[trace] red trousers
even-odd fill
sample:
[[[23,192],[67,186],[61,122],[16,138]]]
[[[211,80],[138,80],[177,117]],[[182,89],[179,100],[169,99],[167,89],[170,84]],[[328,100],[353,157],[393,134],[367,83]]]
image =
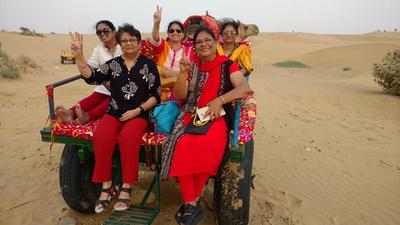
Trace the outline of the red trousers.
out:
[[[189,174],[191,175],[178,176],[178,180],[181,190],[182,197],[184,202],[186,203],[188,202],[192,202],[196,200],[196,198],[200,197],[201,192],[205,185],[210,175],[206,174]]]
[[[147,129],[148,121],[142,118],[137,117],[126,122],[122,122],[106,113],[101,120],[94,133],[94,144],[95,166],[92,181],[96,183],[110,181],[112,177],[112,156],[117,142],[119,146],[121,158],[122,178],[124,183],[135,184],[138,180],[138,166],[140,146],[142,142],[142,138]]]
[[[83,111],[87,112],[89,116],[89,122],[92,121],[99,119],[105,114],[109,106],[109,102],[110,96],[97,92],[93,92],[92,94],[85,98],[80,101],[79,102],[80,105]],[[74,114],[74,118],[76,118],[75,110],[75,106],[74,106],[69,110],[72,110]]]

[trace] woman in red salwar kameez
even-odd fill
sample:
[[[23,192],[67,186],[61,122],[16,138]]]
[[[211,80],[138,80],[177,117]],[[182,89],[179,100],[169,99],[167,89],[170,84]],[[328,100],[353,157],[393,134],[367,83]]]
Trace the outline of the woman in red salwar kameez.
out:
[[[163,149],[162,178],[177,177],[181,190],[184,203],[179,209],[175,217],[179,224],[196,224],[205,216],[198,201],[201,192],[209,177],[216,175],[224,153],[228,136],[228,128],[230,124],[227,120],[232,111],[231,102],[236,99],[246,97],[251,91],[237,65],[230,61],[227,57],[218,55],[216,51],[216,42],[214,34],[210,29],[204,27],[197,30],[194,36],[195,51],[198,57],[192,64],[186,55],[180,62],[180,70],[174,90],[176,98],[187,100],[171,134],[164,142]],[[200,108],[210,106],[205,116],[210,115],[211,125],[205,134],[198,135],[185,133],[185,128],[191,121],[196,111],[196,107]],[[222,117],[219,113],[223,107],[227,115]]]

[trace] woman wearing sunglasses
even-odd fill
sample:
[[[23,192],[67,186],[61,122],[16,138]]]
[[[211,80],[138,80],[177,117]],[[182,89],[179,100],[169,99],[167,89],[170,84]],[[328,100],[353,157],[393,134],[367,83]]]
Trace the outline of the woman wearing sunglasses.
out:
[[[252,63],[251,48],[247,42],[236,42],[238,34],[238,28],[239,26],[237,22],[231,21],[232,22],[227,22],[222,25],[220,34],[222,35],[223,43],[217,45],[218,54],[227,56],[238,65],[239,65],[241,73],[245,76],[249,76],[253,69],[252,67]]]
[[[59,106],[56,109],[56,113],[58,118],[65,122],[71,122],[76,119],[80,123],[82,124],[99,119],[104,115],[109,105],[110,92],[106,86],[110,85],[106,83],[96,87],[91,95],[79,101],[76,105],[69,109]],[[107,20],[102,20],[96,23],[96,34],[101,42],[95,47],[90,58],[89,58],[87,62],[91,67],[96,68],[103,64],[107,61],[121,55],[121,47],[117,42],[115,36],[116,32],[113,23]]]
[[[191,49],[193,47],[183,45],[182,42],[184,39],[184,32],[182,23],[178,21],[171,21],[168,25],[167,31],[168,35],[167,39],[161,39],[159,34],[162,12],[162,8],[158,6],[155,13],[154,12],[153,19],[154,23],[152,32],[151,41],[153,47],[153,54],[157,56],[157,66],[159,70],[161,79],[162,93],[162,101],[175,100],[173,93],[173,88],[176,81],[176,78],[179,73],[179,62],[183,54],[190,55],[193,57]]]

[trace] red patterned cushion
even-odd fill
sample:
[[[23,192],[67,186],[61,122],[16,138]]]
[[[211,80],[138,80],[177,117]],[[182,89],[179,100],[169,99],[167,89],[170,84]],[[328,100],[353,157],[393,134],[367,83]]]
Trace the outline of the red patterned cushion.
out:
[[[250,96],[243,100],[242,103],[240,116],[239,129],[239,143],[242,144],[248,142],[252,138],[255,124],[256,116],[256,102],[254,96]],[[93,140],[93,134],[95,130],[99,123],[99,121],[95,121],[82,125],[74,122],[70,123],[62,122],[56,122],[53,127],[53,134],[59,136],[69,136],[82,139],[89,140]],[[159,134],[155,135],[152,131],[151,133],[146,133],[143,137],[144,143],[149,143],[153,146],[158,145],[158,146],[162,145],[164,139],[167,134]]]
[[[256,118],[256,101],[254,95],[249,95],[246,99],[242,100],[241,107],[239,126],[239,143],[241,144],[246,143],[252,139],[254,130]]]

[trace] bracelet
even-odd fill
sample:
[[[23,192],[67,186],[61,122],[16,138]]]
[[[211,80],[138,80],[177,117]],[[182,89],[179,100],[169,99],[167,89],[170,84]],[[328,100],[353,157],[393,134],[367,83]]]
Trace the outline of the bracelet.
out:
[[[226,103],[223,97],[222,96],[218,96],[218,99],[219,97],[222,102],[224,106],[225,102]]]
[[[140,105],[138,108],[140,109],[140,113],[141,113],[145,112],[145,109]]]

